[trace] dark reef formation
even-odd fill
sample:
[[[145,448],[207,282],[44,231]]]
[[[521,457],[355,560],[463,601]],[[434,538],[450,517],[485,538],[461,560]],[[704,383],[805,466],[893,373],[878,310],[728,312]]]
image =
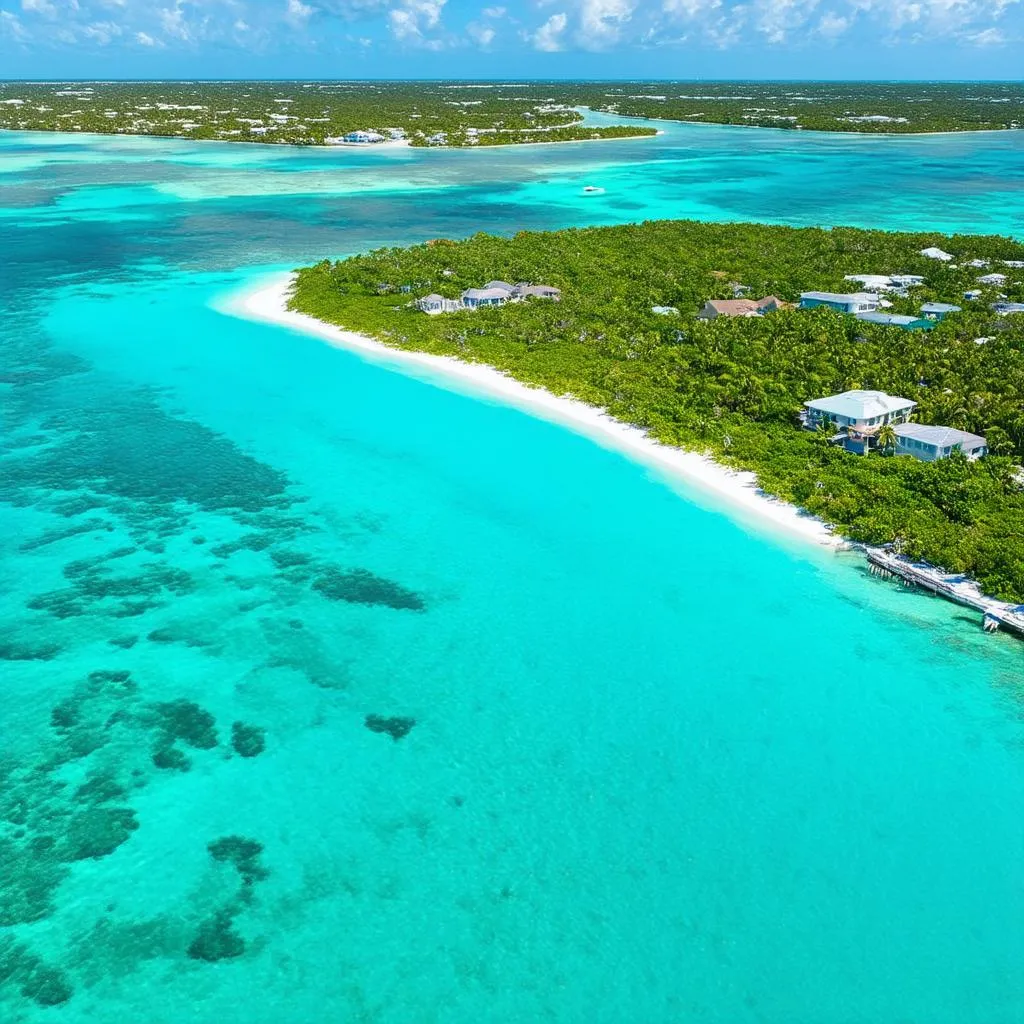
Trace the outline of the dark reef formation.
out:
[[[388,734],[396,742],[405,737],[416,724],[416,719],[411,717],[395,716],[387,717],[369,713],[364,720],[365,727],[373,732]]]
[[[239,721],[232,723],[232,748],[241,756],[247,758],[256,757],[265,750],[265,729]]]
[[[418,594],[393,581],[380,577],[365,569],[360,568],[349,570],[330,568],[322,573],[313,584],[313,588],[330,600],[369,605],[382,605],[398,610],[424,611],[426,606],[424,599]]]

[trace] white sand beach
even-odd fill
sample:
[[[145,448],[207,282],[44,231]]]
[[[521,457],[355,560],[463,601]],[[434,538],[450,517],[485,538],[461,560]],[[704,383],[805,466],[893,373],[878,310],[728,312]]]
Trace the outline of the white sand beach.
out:
[[[667,446],[654,441],[642,430],[615,420],[600,409],[575,399],[556,396],[542,389],[526,385],[486,365],[461,361],[455,358],[393,348],[363,334],[340,328],[286,308],[294,275],[281,273],[263,279],[257,285],[223,298],[215,306],[222,313],[290,328],[319,338],[336,347],[359,353],[365,358],[445,388],[478,397],[487,397],[511,404],[535,416],[563,425],[606,447],[621,452],[638,461],[693,500],[718,508],[728,505],[736,519],[751,527],[785,533],[833,549],[845,549],[849,544],[819,520],[759,490],[753,473],[735,471],[700,453]]]

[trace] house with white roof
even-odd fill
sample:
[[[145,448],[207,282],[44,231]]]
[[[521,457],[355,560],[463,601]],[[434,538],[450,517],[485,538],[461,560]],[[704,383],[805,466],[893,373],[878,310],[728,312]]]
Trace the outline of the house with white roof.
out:
[[[866,454],[874,437],[883,425],[905,423],[916,405],[914,401],[875,390],[854,389],[840,394],[805,402],[804,425],[809,429],[817,429],[825,422],[830,423],[836,430],[836,438],[841,439],[846,450],[860,454]]]
[[[889,275],[867,274],[850,274],[844,276],[844,280],[859,283],[866,291],[879,291],[888,290],[892,285],[893,281]]]
[[[486,288],[471,288],[462,292],[461,298],[463,306],[473,309],[483,307],[504,305],[512,299],[512,292],[499,287],[488,287]]]
[[[928,330],[933,329],[935,325],[933,321],[929,319],[877,311],[869,311],[854,314],[858,320],[884,326],[895,326],[905,330]]]
[[[920,310],[923,315],[929,318],[937,320],[942,320],[949,314],[962,311],[961,307],[953,304],[938,302],[926,302],[921,305]]]
[[[800,309],[807,309],[823,306],[827,306],[838,311],[848,313],[872,312],[879,308],[879,297],[875,294],[864,292],[848,294],[808,291],[800,294]]]
[[[456,311],[462,308],[462,304],[457,300],[444,297],[435,293],[416,299],[414,304],[418,310],[431,315]]]
[[[994,272],[979,277],[976,279],[979,284],[991,286],[1001,286],[1006,283],[1007,279],[1006,275],[998,272]]]
[[[937,247],[928,247],[919,251],[919,255],[929,258],[945,262],[951,261],[954,258],[953,255],[946,252]]]
[[[974,460],[987,454],[987,443],[984,437],[949,427],[910,423],[903,423],[893,427],[897,438],[896,455],[910,455],[922,461],[935,461],[949,456],[954,448],[960,449],[969,459]]]
[[[1024,303],[1003,301],[994,303],[991,306],[993,311],[1001,315],[1017,314],[1024,313]]]

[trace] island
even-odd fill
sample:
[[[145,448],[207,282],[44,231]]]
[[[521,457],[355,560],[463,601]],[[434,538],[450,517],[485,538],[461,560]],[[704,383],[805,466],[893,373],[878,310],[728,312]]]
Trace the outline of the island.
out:
[[[665,445],[697,451],[732,468],[755,472],[760,489],[825,521],[842,537],[868,545],[895,544],[905,555],[972,576],[986,593],[1008,602],[1024,598],[1024,245],[1009,238],[672,221],[450,240],[379,251],[303,268],[297,274],[289,308],[395,347],[484,364],[526,384],[587,403]]]
[[[353,81],[290,82],[32,82],[0,81],[0,129],[98,133],[302,145],[469,147],[650,137],[658,130],[629,118],[836,132],[903,134],[1018,129],[1024,122],[1024,83],[667,82],[467,81],[425,82]],[[587,109],[624,120],[616,124],[587,124]]]

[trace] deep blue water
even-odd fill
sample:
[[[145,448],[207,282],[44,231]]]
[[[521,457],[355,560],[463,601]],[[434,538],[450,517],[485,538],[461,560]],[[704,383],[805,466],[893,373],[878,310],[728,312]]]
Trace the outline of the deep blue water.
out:
[[[778,538],[560,427],[378,367],[300,335],[223,316],[214,303],[270,268],[421,238],[672,216],[1016,232],[1024,221],[1024,138],[1014,135],[881,139],[675,126],[655,140],[479,152],[331,152],[134,139],[0,134],[0,341],[3,444],[0,478],[0,1004],[4,1021],[147,1022],[467,1021],[1014,1022],[1024,1008],[1024,648],[1008,637],[988,637],[961,610],[872,580],[857,563]],[[234,722],[262,729],[263,751],[234,736]]]

